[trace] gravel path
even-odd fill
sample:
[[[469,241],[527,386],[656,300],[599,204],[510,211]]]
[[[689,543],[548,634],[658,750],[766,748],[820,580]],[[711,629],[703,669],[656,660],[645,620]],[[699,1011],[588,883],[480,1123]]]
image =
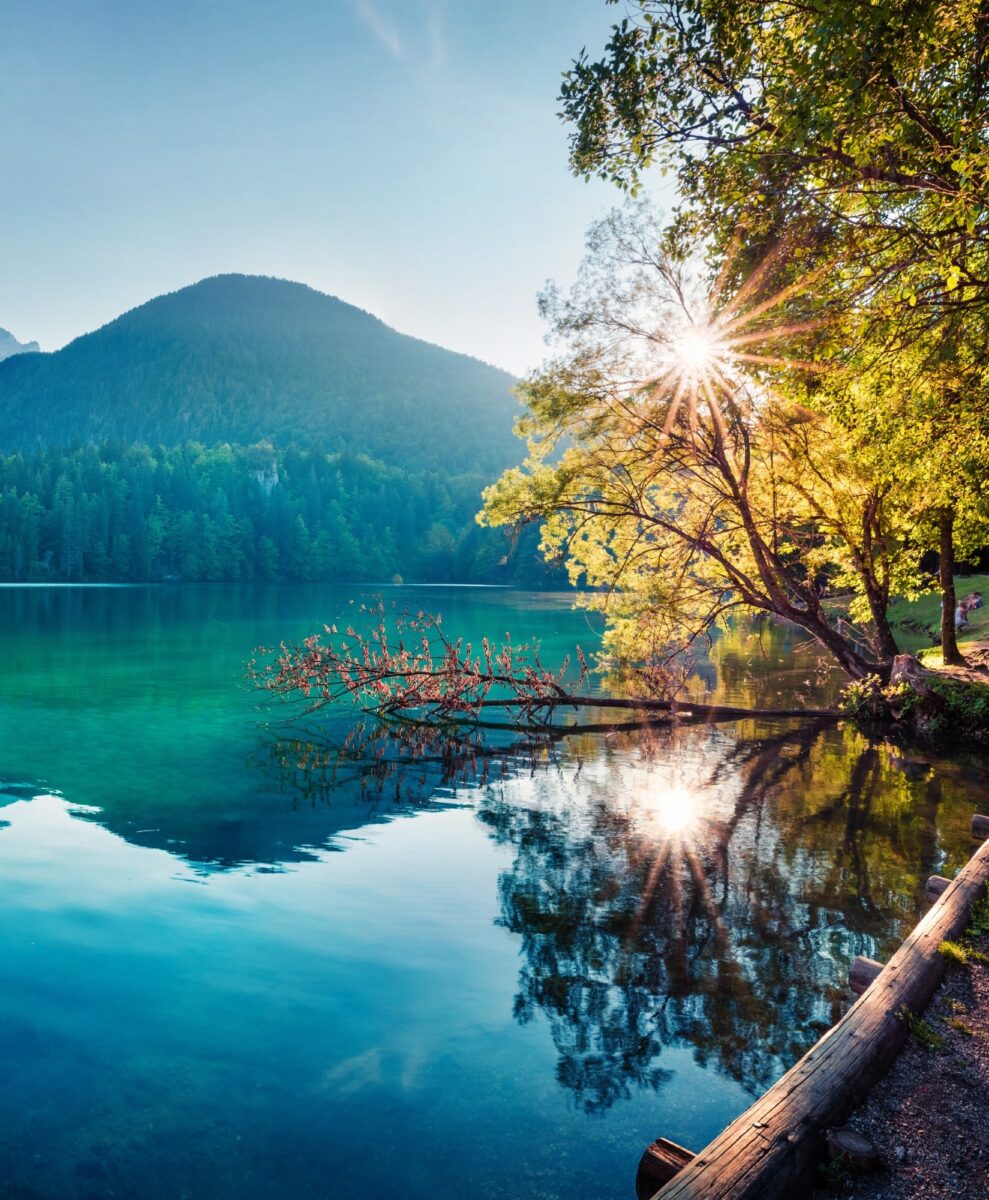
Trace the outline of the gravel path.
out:
[[[871,1139],[884,1163],[873,1175],[844,1176],[814,1190],[814,1199],[847,1195],[869,1200],[989,1200],[989,963],[972,962],[967,966],[952,966],[925,1015],[926,1026],[944,1043],[938,1048],[928,1048],[912,1035],[889,1072],[848,1123]],[[972,940],[975,950],[989,955],[989,936]]]

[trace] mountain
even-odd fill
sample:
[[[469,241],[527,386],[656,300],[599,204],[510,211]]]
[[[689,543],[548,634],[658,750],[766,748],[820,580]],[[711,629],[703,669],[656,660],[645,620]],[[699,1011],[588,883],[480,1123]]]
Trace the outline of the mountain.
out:
[[[7,330],[0,328],[0,362],[14,355],[26,353],[40,353],[40,347],[37,341],[21,343]]]
[[[367,456],[391,466],[495,474],[520,458],[521,447],[511,432],[516,409],[511,375],[479,361],[401,334],[366,312],[304,285],[266,277],[222,274],[152,300],[53,353],[22,355],[0,362],[0,453],[73,442],[96,444],[106,439],[170,445],[186,442],[253,444],[262,440]]]
[[[299,284],[267,278],[232,275],[215,277],[146,303],[53,354],[20,354],[0,362],[0,580],[90,582],[304,580],[476,582],[560,587],[564,576],[547,570],[537,551],[534,528],[514,542],[500,530],[480,529],[474,520],[482,489],[524,453],[511,431],[516,410],[509,375],[478,361],[399,334],[368,313]]]

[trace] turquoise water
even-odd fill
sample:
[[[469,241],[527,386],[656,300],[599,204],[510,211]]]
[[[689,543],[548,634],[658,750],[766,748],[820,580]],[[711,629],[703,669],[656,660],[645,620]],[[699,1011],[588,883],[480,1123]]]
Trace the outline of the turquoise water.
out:
[[[334,754],[356,723],[349,709],[324,715],[315,734],[273,723],[242,675],[254,646],[300,637],[345,613],[357,590],[317,588],[0,589],[0,1046],[0,1195],[20,1198],[421,1197],[630,1197],[640,1150],[659,1134],[700,1149],[840,1013],[850,957],[887,954],[919,912],[926,875],[964,862],[970,813],[983,806],[989,775],[984,760],[910,755],[834,728],[786,722],[573,737],[548,748],[477,759],[475,746],[404,745],[368,726],[342,762]],[[595,643],[596,629],[561,597],[477,589],[398,589],[388,599],[442,611],[448,631],[541,638],[547,660]],[[755,627],[721,639],[696,671],[722,697],[750,702],[827,698],[836,683],[786,632]]]

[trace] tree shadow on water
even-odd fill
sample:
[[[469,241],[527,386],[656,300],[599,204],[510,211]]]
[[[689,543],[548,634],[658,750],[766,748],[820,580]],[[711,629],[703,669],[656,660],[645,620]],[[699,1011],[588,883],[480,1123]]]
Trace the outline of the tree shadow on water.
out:
[[[493,839],[512,853],[499,881],[500,923],[519,939],[522,961],[513,1011],[519,1023],[545,1019],[558,1054],[557,1079],[580,1109],[597,1114],[639,1091],[659,1091],[672,1075],[662,1062],[666,1046],[689,1048],[695,1059],[755,1092],[766,1088],[838,1018],[847,1000],[847,970],[855,955],[887,953],[915,919],[925,877],[938,865],[935,819],[941,802],[937,772],[902,769],[891,751],[826,722],[722,727],[648,726],[600,734],[503,736],[495,743],[484,730],[362,723],[338,746],[292,738],[273,746],[272,762],[306,803],[330,801],[336,788],[358,788],[371,804],[471,803]]]

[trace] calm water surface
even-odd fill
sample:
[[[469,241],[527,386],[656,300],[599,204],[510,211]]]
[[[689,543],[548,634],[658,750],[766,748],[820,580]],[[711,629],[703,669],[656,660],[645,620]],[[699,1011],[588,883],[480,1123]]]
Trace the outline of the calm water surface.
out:
[[[639,1152],[659,1134],[699,1149],[796,1058],[841,1012],[850,957],[887,955],[919,913],[925,877],[960,866],[970,849],[966,828],[989,783],[985,760],[909,754],[815,723],[781,722],[572,737],[550,748],[478,756],[476,745],[409,744],[340,710],[312,731],[272,724],[241,676],[254,646],[299,637],[345,614],[357,590],[310,588],[0,589],[0,1048],[0,1195],[6,1198],[421,1198],[630,1197]],[[696,685],[734,702],[826,701],[837,683],[788,632],[757,625],[721,638],[697,668]],[[542,639],[546,660],[596,643],[596,630],[561,597],[472,589],[404,589],[388,598],[443,612],[448,631]]]

